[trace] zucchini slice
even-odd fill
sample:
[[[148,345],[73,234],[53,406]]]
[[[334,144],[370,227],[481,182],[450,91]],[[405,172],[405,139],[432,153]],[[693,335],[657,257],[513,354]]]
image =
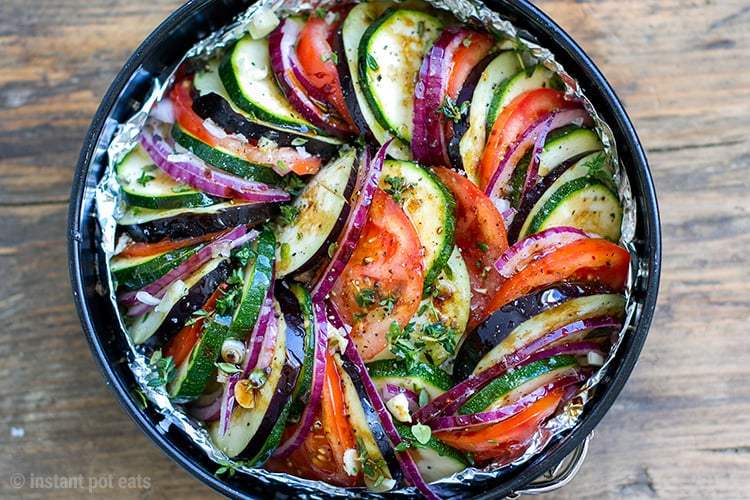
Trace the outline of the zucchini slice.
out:
[[[292,206],[297,215],[289,225],[277,220],[273,227],[277,237],[277,264],[276,269],[277,277],[281,278],[293,272],[304,269],[307,264],[316,262],[319,257],[327,256],[328,246],[335,241],[342,226],[345,222],[348,209],[348,199],[353,189],[356,176],[356,151],[352,149],[345,152],[338,158],[326,165],[317,173],[293,202]]]
[[[134,344],[142,344],[158,333],[160,337],[168,337],[179,330],[190,315],[202,305],[218,284],[225,279],[228,274],[225,257],[219,257],[206,263],[184,281],[180,280],[171,285],[160,302],[154,309],[136,319],[126,327]]]
[[[228,105],[229,109],[222,105],[225,111],[231,111],[237,116],[211,116],[226,129],[227,121],[231,121],[233,125],[240,125],[234,133],[243,133],[250,132],[250,123],[259,125],[267,128],[272,132],[262,136],[281,144],[295,146],[290,140],[290,135],[297,135],[306,137],[313,140],[313,143],[304,145],[311,154],[328,155],[330,149],[326,145],[339,145],[344,143],[336,138],[320,134],[318,129],[291,128],[285,125],[263,120],[254,113],[247,112],[232,100],[219,75],[219,64],[214,61],[206,64],[205,68],[194,75],[193,86],[200,97],[214,94],[221,98]],[[267,67],[271,79],[273,79],[270,63]],[[285,109],[291,108],[289,104],[285,102]],[[276,86],[276,92],[282,92]],[[254,134],[246,134],[250,137]],[[272,81],[272,85],[277,85]]]
[[[378,19],[369,26],[362,36],[358,50],[358,68],[361,87],[375,117],[382,127],[393,135],[408,143],[411,141],[413,112],[414,87],[424,56],[439,35],[443,27],[442,21],[433,15],[415,10],[394,8],[387,11]]]
[[[551,225],[574,225],[581,229],[593,232],[614,241],[619,239],[622,214],[622,208],[613,187],[610,167],[603,153],[599,152],[584,157],[566,170],[544,192],[531,209],[524,221],[519,234],[518,241]],[[551,215],[555,215],[548,223],[544,223]],[[556,209],[562,204],[558,213]]]
[[[215,371],[214,364],[220,354],[223,343],[227,335],[227,327],[214,320],[205,325],[201,336],[187,358],[177,368],[174,380],[168,386],[169,395],[172,400],[179,403],[189,402],[199,397],[204,391]]]
[[[473,414],[502,407],[556,378],[562,373],[570,371],[578,365],[575,357],[567,355],[560,355],[532,362],[520,367],[494,380],[473,396],[459,409],[458,414]]]
[[[504,339],[500,342],[481,359],[475,368],[473,373],[478,373],[490,367],[498,362],[504,357],[516,351],[534,340],[571,322],[603,316],[623,317],[625,309],[625,300],[623,296],[618,294],[597,294],[588,296],[571,299],[553,308],[547,310],[533,317],[519,325]],[[574,337],[569,337],[567,341],[572,341]]]
[[[359,70],[359,48],[362,37],[367,29],[391,4],[387,2],[358,3],[353,7],[342,24],[341,29],[341,38],[348,71],[350,78],[356,104],[375,139],[381,144],[385,143],[391,136],[387,129],[382,126],[371,109],[369,102],[361,85]],[[409,145],[396,137],[389,149],[389,154],[393,157],[400,159],[411,159],[411,153]]]
[[[463,166],[470,180],[477,183],[477,167],[485,146],[487,133],[486,126],[490,105],[497,90],[506,80],[518,72],[520,68],[517,54],[513,51],[507,51],[498,55],[485,69],[473,93],[469,113],[469,128],[460,139],[459,148]]]
[[[224,435],[219,434],[219,422],[212,422],[208,429],[210,438],[215,445],[230,458],[250,459],[251,463],[258,464],[265,456],[270,448],[275,448],[279,443],[288,412],[289,395],[286,391],[290,373],[285,361],[287,353],[286,344],[287,328],[282,314],[278,318],[278,334],[267,380],[255,393],[255,404],[253,408],[246,408],[236,405],[232,413],[228,427]]]
[[[176,123],[172,129],[171,134],[176,143],[183,147],[208,164],[237,176],[254,181],[274,185],[279,185],[283,183],[283,178],[274,172],[271,165],[255,164],[249,162],[217,147],[210,146],[185,130]]]
[[[366,457],[368,464],[363,475],[366,486],[373,491],[384,491],[383,480],[394,479],[393,472],[399,470],[393,448],[384,431],[378,415],[367,397],[364,387],[355,366],[350,362],[337,355],[334,355],[341,381],[344,399],[345,412],[348,417],[357,442],[359,457]]]
[[[572,159],[598,151],[602,150],[603,146],[597,134],[591,129],[576,127],[557,137],[548,137],[543,149],[539,157],[539,166],[538,174],[543,177],[556,167]]]
[[[179,239],[194,237],[234,227],[241,224],[256,225],[267,221],[273,213],[270,204],[225,202],[205,207],[185,209],[159,210],[153,210],[130,206],[118,220],[119,228],[128,233],[133,240],[141,242],[156,242],[166,238]]]
[[[215,199],[182,183],[178,183],[155,165],[147,153],[141,146],[137,145],[115,167],[117,179],[120,184],[122,194],[127,203],[133,206],[149,209],[166,209],[204,207],[216,203]]]
[[[140,257],[122,258],[113,257],[109,264],[117,288],[121,287],[132,290],[137,290],[155,281],[186,260],[198,250],[198,246],[186,247],[153,255]]]
[[[430,293],[424,298],[416,316],[412,321],[415,325],[416,337],[421,337],[425,344],[425,355],[434,365],[440,365],[455,355],[463,337],[470,314],[471,292],[470,280],[468,270],[459,250],[454,248],[446,265],[438,278],[431,287]],[[426,340],[425,337],[433,338],[436,334],[442,334],[446,328],[452,338],[449,344],[454,348],[446,350],[444,343]]]
[[[432,435],[429,441],[425,444],[418,447],[413,447],[409,449],[409,453],[415,461],[420,472],[423,477],[428,483],[449,477],[453,474],[461,471],[470,466],[469,462],[463,453],[447,445]],[[410,427],[399,422],[394,421],[395,426],[402,437],[412,442],[416,441]]]
[[[389,383],[400,386],[418,393],[424,388],[431,400],[452,388],[454,384],[450,375],[441,369],[427,364],[420,364],[410,367],[404,362],[396,359],[389,359],[375,361],[367,364],[368,372],[380,391]]]
[[[271,67],[268,40],[264,39],[255,40],[247,34],[228,50],[218,69],[218,73],[229,97],[237,106],[258,120],[301,133],[323,136],[327,134],[304,119],[289,104],[275,80]]]
[[[454,247],[455,221],[455,201],[452,195],[438,178],[414,162],[391,160],[387,160],[384,165],[379,186],[390,194],[401,205],[416,231],[424,251],[424,266],[425,272],[424,285],[428,286],[435,281],[450,257]]]
[[[229,336],[234,338],[245,339],[252,331],[258,317],[269,288],[272,284],[275,253],[275,235],[270,229],[264,229],[253,244],[254,256],[245,267],[243,275],[243,283],[240,302],[235,311],[229,329]]]
[[[554,73],[542,65],[534,66],[536,67],[521,70],[498,87],[489,106],[486,118],[486,134],[489,134],[498,116],[506,106],[518,96],[528,91],[540,88],[550,87],[554,86],[557,78]]]

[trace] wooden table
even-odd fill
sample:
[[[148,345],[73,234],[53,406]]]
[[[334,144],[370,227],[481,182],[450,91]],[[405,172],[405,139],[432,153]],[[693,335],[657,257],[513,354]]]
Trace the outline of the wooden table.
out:
[[[750,6],[746,0],[544,0],[539,5],[576,38],[606,74],[622,98],[648,150],[661,204],[664,241],[663,277],[657,315],[641,360],[620,398],[597,429],[590,455],[574,482],[549,498],[654,497],[700,497],[737,498],[750,496],[750,338],[746,321],[750,315],[750,102]],[[187,498],[208,496],[211,491],[180,469],[147,440],[117,405],[91,358],[72,303],[66,263],[66,213],[71,179],[84,133],[107,86],[136,45],[179,4],[176,0],[1,0],[0,11],[0,341],[0,496],[75,497],[85,494],[92,480],[95,494],[112,497]]]

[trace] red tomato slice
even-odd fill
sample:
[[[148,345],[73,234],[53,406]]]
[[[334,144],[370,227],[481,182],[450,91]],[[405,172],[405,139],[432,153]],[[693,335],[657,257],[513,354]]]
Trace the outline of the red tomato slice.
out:
[[[616,291],[620,291],[624,288],[628,274],[630,255],[625,249],[607,240],[594,238],[579,240],[564,246],[530,264],[505,282],[491,303],[492,310],[496,310],[509,302],[534,290],[563,280],[596,282],[607,286]]]
[[[447,86],[447,93],[452,99],[456,99],[466,79],[471,71],[488,53],[494,44],[494,38],[490,35],[486,33],[471,33],[455,51],[453,57],[453,65]]]
[[[320,158],[313,156],[304,157],[293,148],[283,147],[273,149],[267,148],[259,148],[255,144],[244,142],[234,137],[217,138],[206,129],[203,123],[203,119],[192,110],[192,81],[189,77],[175,83],[170,93],[170,97],[174,103],[176,122],[185,130],[210,146],[222,149],[251,163],[265,165],[277,165],[280,161],[299,175],[315,174],[319,169],[321,164]]]
[[[509,146],[514,143],[523,132],[543,116],[550,112],[574,105],[571,101],[566,101],[563,92],[547,88],[540,88],[523,93],[517,97],[506,106],[496,119],[489,136],[480,163],[480,186],[484,191]]]
[[[424,275],[423,262],[423,251],[416,231],[400,206],[381,189],[376,189],[367,222],[351,258],[337,281],[331,294],[334,303],[346,322],[352,326],[352,336],[363,358],[368,361],[388,347],[388,330],[395,320],[401,328],[405,327],[418,308],[421,299]]]
[[[333,21],[330,25],[326,20],[315,15],[311,15],[308,19],[300,36],[297,47],[297,55],[303,70],[311,82],[327,96],[330,103],[353,131],[357,130],[345,101],[335,62],[336,57],[329,42],[338,27],[339,23]]]
[[[494,310],[489,306],[498,290],[504,280],[496,270],[494,264],[499,257],[508,247],[507,235],[502,217],[493,203],[476,185],[456,172],[443,167],[432,169],[454,196],[456,203],[456,244],[459,248],[469,271],[472,289],[471,314],[467,329],[471,330],[484,320]]]
[[[558,389],[537,401],[519,413],[503,421],[480,428],[476,430],[439,432],[435,434],[440,440],[453,447],[464,451],[474,453],[475,460],[479,463],[488,461],[492,459],[506,461],[512,460],[521,454],[536,431],[543,422],[555,412],[564,394],[564,389]]]
[[[285,460],[272,459],[268,465],[269,469],[315,480],[322,480],[339,486],[352,487],[360,484],[361,474],[352,477],[346,473],[343,460],[344,452],[348,449],[357,449],[354,433],[346,414],[346,410],[341,382],[336,363],[332,356],[328,354],[320,415],[304,443]],[[289,426],[285,432],[285,437],[289,437],[297,426]]]
[[[166,240],[154,243],[142,243],[144,242],[133,243],[125,247],[115,258],[121,258],[142,257],[159,254],[212,240],[228,231],[210,233],[196,237],[188,238],[177,240]]]
[[[164,350],[164,356],[172,356],[175,366],[179,366],[188,356],[200,338],[203,330],[204,321],[204,317],[200,317],[197,321],[189,325],[184,326],[175,336],[171,338]],[[225,292],[229,286],[225,283],[221,283],[201,308],[208,313],[213,312],[217,301]]]

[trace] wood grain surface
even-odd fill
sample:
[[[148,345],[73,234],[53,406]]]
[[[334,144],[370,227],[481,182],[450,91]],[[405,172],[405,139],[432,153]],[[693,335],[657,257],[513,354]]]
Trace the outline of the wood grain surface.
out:
[[[750,489],[750,299],[750,87],[750,6],[746,0],[545,0],[538,3],[582,45],[617,89],[648,151],[661,205],[664,242],[663,277],[657,314],[642,357],[622,395],[598,427],[585,465],[569,486],[547,498],[750,498]],[[112,78],[138,43],[180,3],[173,0],[0,0],[0,322],[0,497],[75,498],[90,494],[114,498],[200,498],[213,494],[163,455],[123,413],[94,365],[72,304],[66,261],[66,209],[74,166],[88,123]]]

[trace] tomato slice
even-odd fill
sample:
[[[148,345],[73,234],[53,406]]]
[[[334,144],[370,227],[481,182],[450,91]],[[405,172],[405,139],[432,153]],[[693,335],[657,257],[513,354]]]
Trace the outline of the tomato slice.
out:
[[[356,127],[346,104],[335,61],[338,56],[332,49],[329,41],[334,34],[340,22],[327,23],[325,19],[315,15],[311,15],[306,22],[299,39],[297,47],[297,55],[303,70],[305,74],[312,83],[325,94],[339,116],[344,119],[351,130],[356,131]]]
[[[523,132],[543,116],[553,111],[576,105],[566,100],[563,92],[547,88],[541,88],[525,92],[518,96],[506,106],[496,119],[488,138],[480,163],[480,187],[485,190],[504,155],[509,146],[514,143]]]
[[[203,242],[210,241],[227,232],[227,231],[209,233],[200,236],[176,240],[166,240],[154,243],[145,243],[143,242],[133,243],[127,246],[119,253],[114,258],[122,258],[143,257],[160,254],[166,252],[198,244]]]
[[[193,323],[189,325],[185,325],[175,336],[171,338],[164,350],[164,356],[172,356],[175,366],[179,366],[188,356],[200,338],[203,330],[204,320],[205,317],[200,317]],[[216,303],[221,296],[225,293],[228,287],[227,283],[222,283],[209,297],[201,308],[207,313],[211,313],[215,309]]]
[[[336,362],[331,355],[327,353],[326,376],[324,384],[320,414],[304,443],[285,460],[272,459],[268,465],[269,469],[315,480],[323,480],[339,486],[352,487],[361,483],[361,473],[352,477],[345,472],[343,457],[347,449],[356,449],[356,442],[352,427],[346,415],[346,409],[341,381]],[[297,425],[286,428],[285,437],[290,437]]]
[[[473,453],[475,460],[479,463],[486,462],[492,459],[507,462],[517,458],[524,450],[540,425],[555,412],[564,394],[564,389],[558,389],[548,394],[517,414],[503,421],[474,430],[438,432],[436,436],[445,443],[453,447],[464,451]]]
[[[494,40],[492,36],[486,33],[479,33],[473,32],[465,38],[463,43],[455,50],[453,57],[453,64],[447,86],[447,93],[452,99],[456,99],[466,79],[473,68],[487,55],[494,44]]]
[[[508,247],[507,235],[502,217],[493,203],[476,185],[456,172],[444,167],[432,169],[454,196],[456,203],[456,244],[459,248],[469,271],[472,290],[470,321],[467,328],[471,330],[484,320],[493,310],[490,305],[504,280],[495,268],[494,263]]]
[[[421,299],[424,275],[422,247],[415,229],[400,206],[381,189],[376,189],[367,222],[351,258],[337,281],[331,294],[334,303],[346,322],[352,326],[352,336],[364,360],[371,360],[388,347],[388,331],[394,320],[403,329],[417,310]]]
[[[630,256],[625,249],[607,240],[590,238],[578,240],[562,247],[530,264],[505,282],[491,303],[492,310],[496,310],[511,301],[536,289],[564,280],[593,282],[605,285],[615,291],[623,291],[628,275]]]
[[[272,166],[282,163],[299,175],[315,174],[319,169],[322,162],[316,156],[304,155],[289,147],[271,148],[260,148],[256,144],[243,141],[235,137],[230,136],[218,138],[209,132],[204,125],[202,118],[194,112],[192,106],[193,102],[192,95],[193,84],[191,78],[185,78],[175,83],[170,93],[170,97],[174,104],[176,121],[183,129],[211,147],[222,149],[251,163]]]

